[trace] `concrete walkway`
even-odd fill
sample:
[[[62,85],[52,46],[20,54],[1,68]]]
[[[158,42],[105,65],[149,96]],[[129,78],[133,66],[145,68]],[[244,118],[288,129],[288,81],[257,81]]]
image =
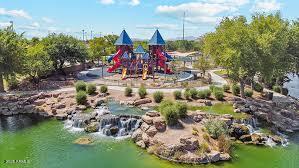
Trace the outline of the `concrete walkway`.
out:
[[[28,94],[36,92],[64,92],[75,91],[75,88],[73,87],[69,87],[65,88],[62,88],[54,90],[49,90],[31,91],[14,92],[4,93],[0,93],[0,96],[7,95],[23,93],[28,93]],[[217,71],[219,70],[210,70],[207,72],[211,74],[212,83],[216,85],[217,86],[222,86],[225,84],[227,84],[227,82],[225,79],[218,75],[213,72]],[[167,93],[171,93],[178,90],[182,91],[186,88],[151,88],[147,89],[148,94],[149,93],[153,93],[157,91],[159,91]],[[126,87],[122,86],[117,86],[113,85],[109,86],[108,84],[108,89],[124,92]],[[204,86],[200,87],[194,87],[198,90],[202,90],[209,89],[209,86]],[[132,88],[133,92],[137,93],[138,92],[138,88]]]

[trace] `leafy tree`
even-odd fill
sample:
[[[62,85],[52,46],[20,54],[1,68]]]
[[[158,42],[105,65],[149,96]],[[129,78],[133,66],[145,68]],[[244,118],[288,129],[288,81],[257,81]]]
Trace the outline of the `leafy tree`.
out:
[[[35,83],[37,83],[39,82],[39,78],[46,74],[46,72],[49,72],[53,67],[53,65],[50,57],[47,52],[46,53],[45,46],[41,43],[37,43],[37,44],[30,46],[27,48],[27,52],[26,57],[24,61],[24,72],[32,78]]]
[[[134,48],[137,48],[140,44],[146,51],[148,48],[148,42],[146,41],[134,41]]]
[[[211,66],[211,64],[209,58],[207,56],[202,55],[202,57],[201,55],[195,63],[194,65],[193,63],[194,68],[196,68],[202,71],[202,72],[204,76],[206,72]]]
[[[89,41],[89,45],[90,57],[91,60],[97,60],[99,64],[100,58],[103,62],[104,61],[103,57],[107,55],[108,55],[108,51],[106,51],[106,49],[108,46],[109,45],[107,41],[104,37],[98,37],[100,38],[95,38]]]
[[[257,14],[252,17],[252,21],[250,25],[250,28],[253,32],[256,43],[256,51],[259,57],[258,61],[259,65],[258,67],[260,72],[261,76],[267,84],[272,84],[272,80],[276,78],[276,82],[283,78],[286,74],[290,72],[292,65],[292,57],[288,56],[287,50],[288,46],[289,33],[288,22],[282,19],[279,13],[267,15],[261,14]]]
[[[50,57],[53,62],[54,69],[61,71],[64,75],[63,68],[66,63],[74,64],[80,62],[84,62],[88,55],[87,49],[84,43],[79,40],[75,39],[74,37],[62,34],[52,34],[43,39],[43,40],[45,47],[46,50]]]
[[[18,73],[22,72],[23,59],[25,54],[25,41],[22,34],[20,35],[19,36],[16,32],[15,33],[11,27],[9,27],[5,29],[0,29],[0,92],[4,92],[3,77],[7,78],[10,76],[15,77],[15,74]]]
[[[229,70],[229,77],[233,80],[240,83],[241,91],[241,97],[245,97],[244,93],[245,83],[246,78],[253,78],[257,70],[256,69],[257,55],[254,48],[256,48],[254,39],[248,25],[245,17],[240,16],[232,19],[228,18],[225,18],[216,29],[216,32],[207,35],[204,40],[204,44],[203,51],[205,55],[210,55],[214,58],[215,62]]]
[[[293,68],[293,72],[297,73],[298,76],[299,74],[299,20],[295,21],[294,21],[292,25],[291,25],[289,37],[289,42],[287,51],[289,55],[290,56],[291,56],[293,60],[292,63]]]
[[[107,35],[103,37],[106,39],[108,45],[106,47],[106,51],[108,55],[115,53],[115,48],[114,44],[118,38],[120,36],[114,35]]]

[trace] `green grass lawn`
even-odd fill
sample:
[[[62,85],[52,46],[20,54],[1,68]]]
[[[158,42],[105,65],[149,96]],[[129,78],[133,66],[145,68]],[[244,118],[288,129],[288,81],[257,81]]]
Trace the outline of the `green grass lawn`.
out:
[[[227,71],[225,70],[217,70],[219,71],[215,71],[214,73],[220,76],[227,75]]]
[[[201,110],[205,112],[219,114],[230,114],[235,118],[246,118],[247,116],[247,114],[241,113],[235,113],[233,108],[232,104],[226,103],[219,103],[212,106],[189,106],[188,109],[192,111]]]

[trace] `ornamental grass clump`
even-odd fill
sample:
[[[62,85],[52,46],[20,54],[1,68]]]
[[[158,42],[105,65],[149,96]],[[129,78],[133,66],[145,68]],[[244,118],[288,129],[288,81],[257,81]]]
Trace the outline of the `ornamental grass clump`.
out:
[[[179,118],[183,118],[187,116],[187,105],[184,103],[178,102],[176,103],[172,101],[168,100],[165,100],[161,102],[159,108],[158,106],[158,111],[163,115],[168,125],[175,125],[177,122]]]
[[[85,91],[79,91],[78,93],[77,91],[76,97],[76,101],[78,105],[82,105],[86,104],[87,100],[87,96]]]
[[[228,133],[228,129],[226,123],[222,121],[213,119],[214,120],[210,119],[208,121],[204,123],[204,125],[207,131],[212,138],[216,139],[220,137],[222,135],[227,135]]]
[[[232,91],[233,95],[237,96],[238,95],[240,94],[240,86],[235,84],[233,84],[232,87]]]
[[[159,103],[163,100],[164,96],[163,92],[158,91],[154,93],[153,96],[155,102],[158,103]]]
[[[182,98],[182,92],[178,90],[176,91],[175,92],[174,90],[173,95],[176,100],[178,100]]]
[[[229,92],[230,88],[230,86],[225,84],[224,86],[223,84],[223,88],[224,92]]]
[[[278,92],[276,93],[281,93],[281,87],[277,85],[274,85],[273,87],[273,91]]]
[[[146,88],[144,86],[140,86],[139,90],[138,91],[139,97],[142,99],[146,97],[147,93]]]
[[[184,96],[186,100],[190,100],[191,95],[190,90],[187,90],[187,88],[184,92]]]
[[[82,91],[86,91],[86,83],[83,81],[78,81],[78,83],[77,81],[75,85],[76,91],[77,92]]]
[[[254,82],[253,87],[254,90],[258,92],[263,92],[263,88],[264,89],[262,85],[259,83]]]
[[[192,99],[197,99],[197,95],[198,91],[194,88],[190,89],[189,91]]]
[[[173,106],[175,106],[175,110],[176,109],[178,114],[180,118],[185,118],[187,115],[187,105],[184,103],[178,102]]]
[[[130,87],[126,87],[125,92],[125,96],[128,97],[132,96],[132,88]]]
[[[253,91],[250,89],[245,89],[244,93],[246,97],[252,97],[253,95]]]
[[[163,115],[168,125],[172,126],[177,124],[178,122],[179,116],[175,107],[176,106],[168,106],[164,108],[163,111]]]
[[[86,89],[87,94],[91,95],[96,93],[96,85],[91,83],[87,85],[87,91]]]
[[[107,93],[108,91],[108,87],[106,85],[102,85],[100,88],[100,92],[103,93]]]

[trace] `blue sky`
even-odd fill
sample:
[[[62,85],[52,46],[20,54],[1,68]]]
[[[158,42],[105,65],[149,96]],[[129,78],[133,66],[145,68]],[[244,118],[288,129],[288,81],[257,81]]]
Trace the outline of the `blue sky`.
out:
[[[7,26],[13,21],[15,28],[18,32],[25,32],[26,37],[43,36],[53,32],[60,33],[60,32],[72,35],[82,39],[82,32],[83,28],[87,32],[86,37],[90,38],[91,30],[95,36],[97,36],[114,33],[119,35],[124,27],[132,38],[149,39],[154,32],[154,29],[159,28],[163,36],[167,39],[181,37],[182,35],[182,21],[184,10],[186,13],[186,36],[193,36],[197,37],[209,31],[213,31],[215,27],[223,17],[228,16],[244,15],[249,18],[252,13],[257,12],[263,12],[270,13],[280,10],[283,17],[291,20],[298,18],[298,14],[299,0],[197,0],[0,0],[0,28]]]

